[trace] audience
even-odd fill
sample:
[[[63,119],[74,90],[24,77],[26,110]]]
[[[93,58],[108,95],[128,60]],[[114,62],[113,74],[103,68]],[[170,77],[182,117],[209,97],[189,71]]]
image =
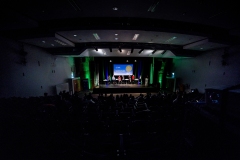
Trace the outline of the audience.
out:
[[[7,98],[2,98],[0,102],[0,109],[1,117],[5,122],[5,130],[3,143],[9,143],[5,149],[7,156],[2,159],[17,159],[22,156],[20,159],[33,159],[37,157],[44,160],[51,151],[52,159],[67,158],[73,154],[77,158],[89,159],[94,158],[113,158],[116,156],[126,156],[130,159],[149,159],[157,157],[157,159],[161,158],[174,159],[193,159],[197,150],[192,151],[187,145],[191,146],[194,141],[187,139],[185,133],[189,134],[188,125],[191,121],[186,121],[189,117],[194,116],[190,113],[191,108],[187,108],[191,100],[200,95],[187,94],[183,92],[169,93],[162,92],[157,93],[152,93],[140,94],[136,97],[131,94],[107,94],[101,93],[96,97],[90,92],[81,97],[77,92],[71,95],[67,92],[61,92],[56,96],[49,96],[46,94],[42,97],[19,98],[17,97]],[[15,154],[8,155],[11,151],[10,146],[14,148]],[[197,146],[202,143],[195,142]],[[16,142],[22,140],[22,144]]]

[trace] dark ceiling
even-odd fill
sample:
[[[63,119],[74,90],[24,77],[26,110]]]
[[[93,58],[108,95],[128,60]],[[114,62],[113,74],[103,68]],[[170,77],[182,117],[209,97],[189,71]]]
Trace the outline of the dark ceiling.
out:
[[[33,1],[27,0],[16,1],[2,0],[0,8],[0,35],[4,37],[16,40],[20,42],[37,46],[44,49],[52,54],[58,55],[71,56],[135,56],[173,57],[193,57],[207,51],[239,44],[240,40],[240,26],[238,5],[234,1],[200,0],[170,0],[166,1],[160,0],[151,0],[147,1],[135,0],[123,0],[119,1],[105,0],[90,0],[86,1],[80,0],[60,0],[56,1],[42,0]],[[138,34],[137,40],[133,40],[134,34]],[[99,39],[95,39],[96,33]]]

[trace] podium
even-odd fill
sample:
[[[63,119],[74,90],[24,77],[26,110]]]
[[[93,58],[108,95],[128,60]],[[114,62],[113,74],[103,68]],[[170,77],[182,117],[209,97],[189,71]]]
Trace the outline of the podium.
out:
[[[82,79],[82,84],[83,90],[89,90],[89,84],[88,79]]]
[[[76,77],[78,78],[71,78],[68,80],[69,84],[69,93],[70,91],[73,95],[75,92],[79,92],[80,90],[80,77]]]

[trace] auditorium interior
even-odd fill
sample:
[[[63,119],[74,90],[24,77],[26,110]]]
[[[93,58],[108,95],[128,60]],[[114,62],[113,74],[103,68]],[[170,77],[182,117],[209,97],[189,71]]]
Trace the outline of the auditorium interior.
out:
[[[144,1],[135,0],[127,1],[67,0],[59,1],[35,0],[9,1],[3,0],[0,7],[0,76],[0,159],[136,159],[212,159],[240,159],[240,32],[239,9],[234,1],[180,0],[170,0],[166,1],[154,0]]]

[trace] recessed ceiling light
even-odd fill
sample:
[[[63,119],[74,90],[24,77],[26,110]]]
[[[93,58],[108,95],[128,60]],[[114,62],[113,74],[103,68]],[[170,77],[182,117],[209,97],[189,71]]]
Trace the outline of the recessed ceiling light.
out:
[[[119,9],[117,7],[113,7],[113,10],[116,11]]]
[[[97,33],[93,33],[93,37],[94,36],[96,40],[100,40],[100,38]]]
[[[165,41],[168,42],[173,41],[173,40],[177,38],[178,37],[173,37]]]
[[[66,44],[58,40],[56,40],[54,41],[64,46],[68,44]]]
[[[45,41],[42,41],[42,43],[45,43]]]
[[[78,35],[73,35],[75,37]]]
[[[137,40],[138,36],[139,36],[139,34],[135,34],[132,40]]]
[[[115,36],[118,36],[118,34],[115,34]]]

